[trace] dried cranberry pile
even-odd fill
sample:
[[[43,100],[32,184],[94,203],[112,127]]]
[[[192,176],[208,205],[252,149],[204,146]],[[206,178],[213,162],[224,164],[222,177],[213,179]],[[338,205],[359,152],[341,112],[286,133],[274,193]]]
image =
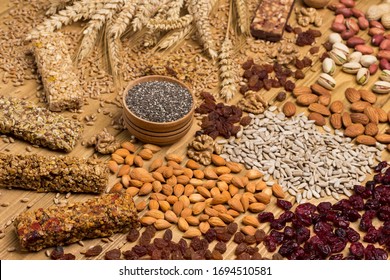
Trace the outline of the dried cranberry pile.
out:
[[[333,205],[329,202],[321,202],[316,206],[310,203],[305,203],[297,206],[294,212],[290,211],[292,204],[283,200],[278,200],[278,205],[285,211],[276,219],[272,213],[268,212],[259,213],[258,217],[260,222],[270,222],[271,232],[265,237],[263,242],[269,252],[274,252],[279,245],[278,253],[288,259],[352,259],[387,260],[390,249],[390,169],[387,162],[382,162],[373,169],[376,173],[372,181],[368,181],[365,185],[354,185],[354,194],[347,199],[343,199]],[[351,222],[358,226],[360,230],[365,233],[361,238],[359,233],[351,227]],[[345,255],[341,253],[348,245],[349,253]],[[370,243],[365,247],[362,242]],[[315,234],[311,234],[310,227]],[[375,247],[374,244],[382,247]]]
[[[228,139],[229,138],[236,135],[240,129],[240,125],[234,125],[241,121],[242,113],[241,109],[234,105],[231,106],[220,103],[217,104],[215,98],[210,94],[206,92],[202,92],[201,96],[204,100],[202,104],[197,108],[196,108],[195,112],[201,114],[208,114],[202,119],[201,130],[196,132],[196,136],[204,134],[208,135],[214,139],[215,139],[219,136],[221,136]],[[244,120],[245,124],[249,124],[250,120],[248,122]]]

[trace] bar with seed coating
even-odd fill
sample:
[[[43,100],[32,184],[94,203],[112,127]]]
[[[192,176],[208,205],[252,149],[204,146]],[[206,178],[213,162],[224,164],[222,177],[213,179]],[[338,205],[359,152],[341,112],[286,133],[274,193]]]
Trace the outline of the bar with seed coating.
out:
[[[22,249],[32,251],[38,251],[44,248],[50,247],[67,245],[85,239],[108,237],[116,233],[129,231],[132,228],[138,227],[138,219],[132,196],[126,193],[124,194],[114,193],[116,194],[104,194],[98,197],[90,199],[84,202],[78,202],[65,206],[52,206],[45,209],[41,208],[34,211],[27,211],[22,213],[15,219],[14,224],[19,241]]]
[[[26,155],[0,154],[0,187],[6,187],[26,189],[41,192],[57,192],[66,193],[70,192],[85,193],[100,193],[104,191],[108,183],[109,175],[109,170],[107,166],[103,161],[93,158],[86,159],[70,156],[45,156],[33,154]]]
[[[5,97],[0,95],[0,132],[4,134],[10,134],[36,145],[49,148],[53,150],[62,150],[66,152],[72,151],[81,135],[83,131],[83,126],[81,122],[50,111],[45,108],[36,105],[30,101],[18,99],[13,97]]]
[[[290,16],[295,0],[262,0],[257,9],[253,20],[250,27],[252,36],[256,38],[273,42],[281,41],[284,31],[284,30]]]
[[[83,91],[75,71],[71,57],[63,34],[59,32],[44,34],[37,39],[33,41],[33,50],[38,70],[41,77],[45,92],[49,110],[54,111],[62,111],[70,109],[80,109],[83,104]]]

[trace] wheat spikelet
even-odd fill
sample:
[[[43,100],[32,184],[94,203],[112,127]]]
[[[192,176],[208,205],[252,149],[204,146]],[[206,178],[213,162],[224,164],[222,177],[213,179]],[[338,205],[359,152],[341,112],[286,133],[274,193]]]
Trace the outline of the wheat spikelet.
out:
[[[249,15],[247,5],[245,2],[245,0],[235,0],[235,4],[238,17],[238,24],[242,33],[245,35],[249,35],[250,31]]]
[[[143,46],[146,47],[151,47],[157,44],[160,34],[160,32],[151,29],[147,29],[143,37]]]
[[[184,0],[175,0],[170,3],[169,8],[167,12],[167,17],[170,18],[175,19],[180,17],[180,13],[182,8],[184,4]]]
[[[138,31],[142,29],[147,24],[148,20],[154,16],[160,8],[161,6],[166,4],[165,3],[169,1],[167,0],[150,0],[148,1],[140,2],[137,9],[136,14],[132,22],[133,30],[134,31]]]
[[[117,11],[121,9],[126,0],[110,0],[104,5],[102,9],[97,10],[95,14],[91,18],[86,28],[83,32],[84,36],[81,43],[78,56],[79,59],[83,59],[89,55],[92,50],[94,46],[99,33],[106,22],[111,19]]]
[[[114,79],[118,77],[119,75],[120,64],[121,58],[120,51],[121,47],[121,43],[120,38],[117,38],[110,36],[106,38],[106,41],[107,47],[106,47],[108,55],[108,60],[111,72],[113,75]]]
[[[233,52],[233,45],[231,40],[227,36],[222,44],[219,56],[218,55],[219,61],[220,74],[221,82],[221,87],[220,96],[226,100],[226,103],[233,98],[235,93],[237,90],[237,75],[236,71],[237,67],[235,66],[232,58]]]
[[[172,30],[165,35],[159,42],[157,46],[157,49],[163,50],[164,49],[168,49],[177,44],[186,38],[193,30],[193,27],[194,26],[190,25],[186,27],[185,28],[176,30]]]
[[[76,22],[82,19],[86,20],[92,16],[95,12],[103,7],[105,1],[99,0],[94,1],[88,0],[81,0],[83,1],[74,2],[73,5],[67,7],[63,10],[58,11],[58,13],[45,20],[42,24],[39,25],[34,29],[27,35],[26,40],[37,39],[41,33],[49,33],[59,29],[74,22]]]
[[[211,31],[211,25],[209,20],[210,4],[208,0],[188,0],[188,11],[194,18],[195,25],[200,37],[201,42],[204,48],[213,59],[218,57],[218,53],[215,50],[215,43]]]
[[[165,19],[167,20],[159,19],[152,19],[147,23],[147,27],[152,30],[164,30],[181,29],[189,25],[193,22],[193,16],[189,14],[179,18],[173,19]]]
[[[67,5],[73,4],[74,0],[50,0],[50,6],[46,13],[46,15],[52,15],[56,13],[60,10],[64,9]]]
[[[109,36],[112,36],[116,38],[120,38],[121,35],[125,32],[128,27],[136,12],[138,4],[140,0],[127,0],[122,9],[118,14],[111,26],[108,30]]]

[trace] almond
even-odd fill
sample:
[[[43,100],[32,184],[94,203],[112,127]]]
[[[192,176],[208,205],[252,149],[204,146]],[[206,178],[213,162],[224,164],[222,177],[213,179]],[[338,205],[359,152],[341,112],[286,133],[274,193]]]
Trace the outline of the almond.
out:
[[[350,115],[352,123],[359,123],[365,125],[369,123],[370,121],[370,120],[366,114],[362,113],[351,113]],[[367,108],[364,110],[367,110],[368,106]]]
[[[240,199],[240,201],[244,210],[244,212],[248,210],[250,204],[250,200],[248,196],[244,194]],[[236,209],[232,209],[238,212],[241,212],[236,210]]]
[[[119,183],[117,183],[113,186],[111,187],[110,192],[111,193],[121,193],[123,189],[123,185],[122,184],[118,182]]]
[[[267,186],[265,182],[261,180],[257,182],[256,185],[256,191],[261,191],[267,188]]]
[[[230,184],[234,176],[233,174],[223,174],[219,176],[218,179],[218,180],[223,181],[229,184],[229,182]]]
[[[184,208],[181,213],[181,215],[180,213],[181,217],[185,218],[192,215],[192,209],[187,207],[188,208]]]
[[[178,197],[174,195],[171,195],[167,196],[166,200],[170,205],[174,205],[174,202],[175,204],[178,200]]]
[[[230,169],[232,173],[239,173],[243,170],[243,166],[241,164],[234,162],[228,162],[230,161],[226,162],[226,166]]]
[[[326,124],[326,120],[325,120],[324,116],[316,112],[312,112],[308,115],[308,119],[310,120],[314,120],[315,121],[314,123],[319,126],[324,126]]]
[[[296,108],[295,104],[291,103],[293,102],[287,101],[283,106],[282,111],[286,117],[290,117],[294,116],[296,112]]]
[[[177,184],[177,179],[175,175],[172,175],[171,177],[166,180],[166,184],[173,187],[174,186]]]
[[[205,197],[204,197],[199,193],[192,193],[189,197],[189,199],[191,203],[195,203],[205,201]]]
[[[203,212],[206,207],[206,203],[204,202],[198,202],[193,205],[192,210],[193,215],[198,215]]]
[[[132,169],[129,174],[132,179],[137,180],[144,182],[153,182],[154,180],[153,178],[147,170],[143,168],[139,167]]]
[[[331,102],[331,95],[323,95],[319,96],[319,98],[318,103],[324,105],[324,106],[328,106]]]
[[[164,195],[169,196],[173,194],[173,188],[172,186],[167,184],[163,184],[162,186],[162,190],[161,190],[163,194],[166,194]]]
[[[334,129],[340,129],[342,126],[342,119],[341,114],[337,113],[335,113],[331,115],[329,120],[330,122],[330,123]]]
[[[111,154],[112,161],[114,161],[118,164],[123,164],[125,160],[124,159],[124,158],[119,155],[114,153],[115,154]]]
[[[171,161],[175,162],[179,164],[183,161],[183,157],[173,153],[169,153],[171,154],[166,154],[165,157],[166,161]]]
[[[225,159],[218,155],[214,154],[211,155],[211,160],[214,165],[217,166],[225,166],[226,164],[226,163]]]
[[[146,209],[147,204],[146,201],[140,201],[140,202],[136,204],[136,210],[139,212],[144,211],[142,210]]]
[[[361,96],[361,99],[370,103],[373,104],[376,102],[377,98],[377,96],[372,92],[368,90],[366,90],[360,89],[359,92]]]
[[[162,230],[170,228],[172,225],[171,223],[164,219],[157,219],[153,225],[154,225],[154,227],[158,230]]]
[[[108,167],[112,174],[113,172],[114,174],[118,171],[119,167],[117,162],[113,160],[109,160],[111,161],[108,161]]]
[[[370,146],[374,146],[376,143],[376,139],[374,137],[366,135],[360,135],[356,137],[356,141],[358,144],[362,144]]]
[[[221,218],[214,216],[216,217],[210,217],[209,221],[208,221],[210,225],[210,226],[215,227],[221,227],[226,226],[226,224]]]
[[[252,216],[251,216],[247,215],[249,216],[244,216],[242,220],[242,222],[244,225],[248,225],[252,226],[256,228],[260,226],[260,222],[259,221],[256,217]]]
[[[135,187],[129,187],[126,189],[126,193],[134,197],[135,196],[138,194],[139,190],[139,188]]]
[[[375,137],[375,139],[379,142],[383,144],[389,144],[390,142],[390,134],[377,134]]]
[[[329,108],[332,113],[336,113],[341,114],[343,112],[344,108],[344,107],[343,103],[339,100],[333,102],[332,103]]]
[[[205,234],[210,228],[210,224],[206,221],[204,221],[200,223],[198,227],[202,234]]]
[[[157,158],[155,159],[154,159],[151,163],[149,167],[149,171],[152,172],[156,170],[162,166],[163,164],[163,160],[161,158]]]
[[[164,214],[165,221],[166,219],[168,222],[176,224],[178,222],[178,218],[176,214],[171,210],[167,210]]]
[[[215,173],[218,175],[229,174],[231,171],[228,167],[224,166],[220,166],[215,168]]]
[[[149,149],[145,149],[145,148],[141,150],[138,154],[138,156],[139,156],[144,160],[150,160],[153,156],[153,152]]]
[[[177,183],[181,185],[185,185],[189,183],[190,179],[189,177],[188,179],[188,177],[184,175],[181,175],[176,178],[177,179]]]
[[[193,170],[189,168],[184,168],[183,171],[183,175],[187,176],[188,178],[192,178],[193,176]]]
[[[149,201],[149,206],[148,204],[149,210],[154,210],[152,209],[157,210],[159,209],[159,204],[157,200],[155,200],[153,199]]]
[[[262,192],[254,194],[254,196],[258,202],[264,203],[265,204],[269,204],[271,200],[271,196],[266,193]]]
[[[210,216],[210,217],[219,216],[219,212],[216,210],[210,207],[206,207],[204,211],[205,213],[206,214]]]
[[[245,186],[241,178],[237,176],[234,176],[232,179],[231,184],[232,184],[238,188],[243,189]]]
[[[141,156],[137,155],[134,157],[134,165],[138,167],[142,167],[144,164],[144,162]]]
[[[345,92],[345,96],[347,100],[351,103],[353,103],[359,101],[361,98],[361,96],[358,90],[353,88],[347,88]]]
[[[245,211],[241,202],[241,201],[235,198],[232,198],[228,200],[228,205],[233,209],[239,212],[245,212]]]
[[[318,103],[313,103],[308,106],[309,111],[318,113],[324,116],[330,116],[331,113],[329,109],[323,105]]]
[[[134,162],[135,155],[133,154],[128,155],[125,159],[125,164],[130,165],[128,166],[132,166]]]
[[[297,97],[296,103],[299,105],[304,106],[308,106],[313,103],[317,102],[319,98],[317,95],[313,94],[302,94]]]
[[[198,179],[202,179],[204,178],[204,174],[202,170],[194,170],[193,172],[193,176]]]
[[[311,88],[312,92],[318,95],[331,95],[329,90],[320,85],[316,83],[314,84],[312,84],[310,88]]]
[[[157,193],[161,193],[160,192],[162,189],[162,185],[160,181],[154,181],[152,184],[153,188],[153,192]]]
[[[162,200],[166,200],[167,196],[161,193],[153,193],[150,195],[150,199],[153,199],[158,201]]]
[[[126,175],[130,173],[130,166],[125,164],[121,166],[119,170],[117,176],[119,177],[123,177],[121,176]]]
[[[294,97],[297,97],[303,94],[311,94],[312,92],[310,88],[306,86],[297,86],[293,89],[293,93]]]
[[[365,132],[363,133],[369,136],[373,136],[377,135],[377,134],[379,131],[378,125],[374,123],[368,123],[365,127]]]
[[[116,154],[122,157],[122,158],[126,158],[126,156],[130,155],[130,154],[129,150],[122,148],[118,149],[113,153]]]
[[[186,238],[190,239],[192,238],[201,236],[202,234],[199,229],[193,228],[192,228],[188,229],[188,230],[184,232],[183,237]]]
[[[121,145],[121,147],[129,151],[130,152],[134,153],[137,149],[137,148],[133,143],[126,141],[127,142],[123,142]]]
[[[364,129],[365,130],[363,125],[359,123],[355,124],[353,124],[348,126],[344,131],[344,135],[348,137],[354,138],[364,133]]]
[[[138,187],[136,188],[141,188],[143,185],[145,183],[139,180],[131,179],[129,181],[129,186]]]
[[[172,207],[172,211],[178,216],[180,216],[181,213],[184,207],[184,206],[183,202],[179,200],[180,201],[175,202],[173,206]]]
[[[129,187],[131,178],[130,177],[128,174],[126,174],[121,177],[121,181],[124,187],[127,188]]]
[[[143,216],[145,217],[141,217],[139,220],[142,225],[146,226],[154,224],[156,221],[156,219],[152,217],[147,217]]]
[[[189,207],[190,203],[189,198],[185,195],[183,195],[179,197],[179,202],[180,200],[183,204],[184,209],[185,208]]]
[[[218,217],[224,222],[229,224],[230,223],[231,223],[235,221],[234,217],[227,213],[220,213]]]
[[[241,215],[240,214],[238,211],[232,209],[228,209],[227,212],[227,214],[231,215],[232,217],[236,218]]]
[[[374,107],[377,111],[378,115],[378,119],[380,123],[384,123],[388,121],[388,117],[386,113],[383,109],[378,107]]]
[[[160,209],[165,213],[166,211],[170,210],[171,206],[170,206],[169,202],[165,201],[158,201]]]
[[[161,211],[156,209],[152,209],[148,211],[145,214],[145,216],[152,217],[156,219],[163,219],[164,217],[164,213]]]
[[[284,198],[285,196],[285,194],[282,188],[279,184],[276,183],[272,185],[272,192],[275,197],[280,198]]]
[[[150,192],[151,194],[151,192],[153,188],[151,183],[145,183],[140,189],[138,195],[142,196],[144,195],[148,195]]]
[[[195,169],[199,169],[201,166],[200,164],[195,161],[191,159],[187,161],[186,166],[188,168],[195,170]]]
[[[373,107],[369,106],[364,109],[364,113],[368,118],[371,123],[378,124],[379,122],[379,116],[378,111]]]
[[[241,227],[241,231],[245,234],[247,235],[254,236],[256,232],[256,229],[252,226],[250,225],[246,225],[248,226]]]
[[[349,113],[348,112],[344,112],[342,115],[342,121],[343,125],[345,128],[351,125],[352,125],[352,121]]]
[[[232,197],[238,193],[239,192],[239,188],[235,186],[232,184],[231,183],[228,187],[228,190],[230,194]]]
[[[162,148],[158,146],[153,144],[144,144],[143,147],[144,148],[149,150],[153,152],[154,153],[156,153],[160,151],[161,149]]]
[[[252,169],[248,171],[247,172],[245,175],[250,180],[255,180],[260,178],[263,177],[263,172],[262,174],[259,170],[253,169]]]
[[[211,194],[209,190],[202,186],[199,186],[196,188],[199,194],[203,196],[202,197],[206,198],[210,198],[211,196]]]
[[[205,177],[205,178],[213,180],[218,179],[218,176],[212,167],[207,167],[203,170]]]
[[[255,202],[250,204],[248,209],[250,212],[257,213],[265,210],[266,206],[265,204],[259,202]]]
[[[152,173],[152,178],[153,178],[158,181],[164,183],[165,183],[165,179],[163,175],[160,173],[156,171],[155,171],[153,172]]]
[[[353,103],[352,102],[350,109],[354,112],[358,112],[362,113],[366,107],[371,106],[371,104],[365,101],[357,101]]]
[[[185,218],[187,222],[190,226],[198,226],[200,223],[199,218],[194,216],[189,216]]]

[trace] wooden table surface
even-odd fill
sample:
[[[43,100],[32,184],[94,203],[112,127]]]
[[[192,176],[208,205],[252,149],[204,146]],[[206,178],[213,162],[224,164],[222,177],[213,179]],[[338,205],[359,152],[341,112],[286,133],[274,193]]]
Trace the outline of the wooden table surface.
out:
[[[0,228],[5,235],[0,241],[0,259],[19,260],[48,259],[44,250],[37,252],[21,252],[11,221],[20,213],[26,210],[28,206],[34,209],[53,205],[57,193],[36,193],[32,191],[9,189],[0,189],[0,205],[9,203],[9,206],[0,206]],[[77,259],[86,259],[80,252],[93,245],[101,244],[105,251],[115,248],[119,248],[123,251],[130,249],[134,244],[126,243],[126,234],[115,234],[109,242],[104,242],[100,239],[84,240],[84,248],[79,244],[73,244],[65,247],[65,252],[74,254]],[[26,81],[24,85],[16,87],[9,82],[5,84],[3,77],[4,71],[0,69],[0,94],[7,96],[24,97],[41,105],[45,106],[37,97],[37,83],[33,80]],[[131,139],[131,135],[126,131],[120,131],[112,129],[110,116],[99,113],[98,120],[94,126],[86,126],[85,131],[82,136],[82,140],[86,140],[106,128],[121,142]],[[343,73],[339,67],[334,76],[338,83],[332,94],[332,100],[342,100],[345,105],[349,107],[349,103],[344,96],[344,92],[347,87],[363,88],[356,84],[354,76]],[[194,122],[192,129],[181,141],[173,145],[165,147],[155,157],[159,156],[163,157],[165,153],[176,153],[180,155],[185,155],[187,145],[193,137],[198,127],[198,123]],[[5,143],[0,140],[0,152],[19,154],[27,153],[25,148],[32,145],[18,139],[13,143]],[[317,10],[324,19],[324,24],[320,29],[324,35],[316,41],[316,45],[320,46],[331,32],[329,28],[334,17],[333,12],[326,9]],[[296,84],[309,86],[315,82],[321,70],[321,66],[317,59],[311,69],[307,69],[305,80],[301,80]],[[93,155],[93,149],[81,145],[81,140],[69,155],[81,157],[88,157]],[[79,115],[80,118],[95,113],[101,100],[89,98],[88,104],[83,107],[84,112]],[[2,19],[7,17],[15,1],[3,0],[0,4],[0,26],[4,26]],[[390,109],[390,93],[386,95],[378,95],[378,99],[375,105],[383,108],[387,113]],[[228,244],[228,250],[224,255],[224,259],[234,259],[235,245],[231,240]],[[381,1],[377,0],[364,1],[357,1],[357,7],[367,11],[367,7]],[[68,201],[82,201],[88,199],[92,195],[80,194],[74,194],[69,197]],[[108,104],[106,109],[112,113],[113,119],[121,115],[121,108]],[[59,154],[56,152],[50,151],[44,148],[33,148],[33,153],[44,155],[49,154]],[[277,215],[282,212],[274,205],[275,197],[265,211],[272,211]],[[271,101],[279,90],[275,89],[263,93],[266,99]],[[243,45],[239,61],[245,61],[248,45]],[[375,76],[371,77],[369,83],[362,87],[369,89],[374,82],[378,80],[379,71]],[[173,226],[174,237],[176,241],[180,239],[181,233],[177,228]],[[104,100],[114,99],[119,92],[115,91],[111,94],[105,95]],[[312,200],[313,204],[323,201],[336,202],[331,198],[324,198],[317,200]],[[271,256],[266,250],[264,246],[260,244],[260,253],[266,256]],[[296,24],[294,12],[288,22],[295,27]],[[389,152],[384,151],[382,156],[383,160],[390,160]],[[116,180],[116,176],[111,176],[108,188],[112,186]],[[388,123],[380,125],[380,132],[390,127]],[[308,112],[306,107],[298,107],[298,112]],[[134,200],[138,202],[148,198],[135,196]],[[237,95],[230,103],[235,103],[241,98]],[[308,47],[300,49],[303,56],[307,51]],[[296,1],[296,6],[302,6],[302,1]],[[293,96],[289,95],[287,100],[295,101]],[[62,114],[70,116],[74,113],[66,112]],[[58,198],[62,200],[66,194],[61,194]],[[364,38],[369,38],[367,34],[361,33]],[[23,198],[28,198],[28,202],[22,202]],[[269,226],[262,226],[268,232]],[[99,156],[107,160],[109,156]],[[288,197],[289,201],[294,201],[292,197]],[[255,58],[260,54],[253,54]],[[238,217],[238,224],[242,217]],[[157,236],[163,233],[158,231]],[[101,259],[103,254],[96,258]],[[320,53],[324,52],[322,47]],[[15,247],[14,251],[9,249]]]

